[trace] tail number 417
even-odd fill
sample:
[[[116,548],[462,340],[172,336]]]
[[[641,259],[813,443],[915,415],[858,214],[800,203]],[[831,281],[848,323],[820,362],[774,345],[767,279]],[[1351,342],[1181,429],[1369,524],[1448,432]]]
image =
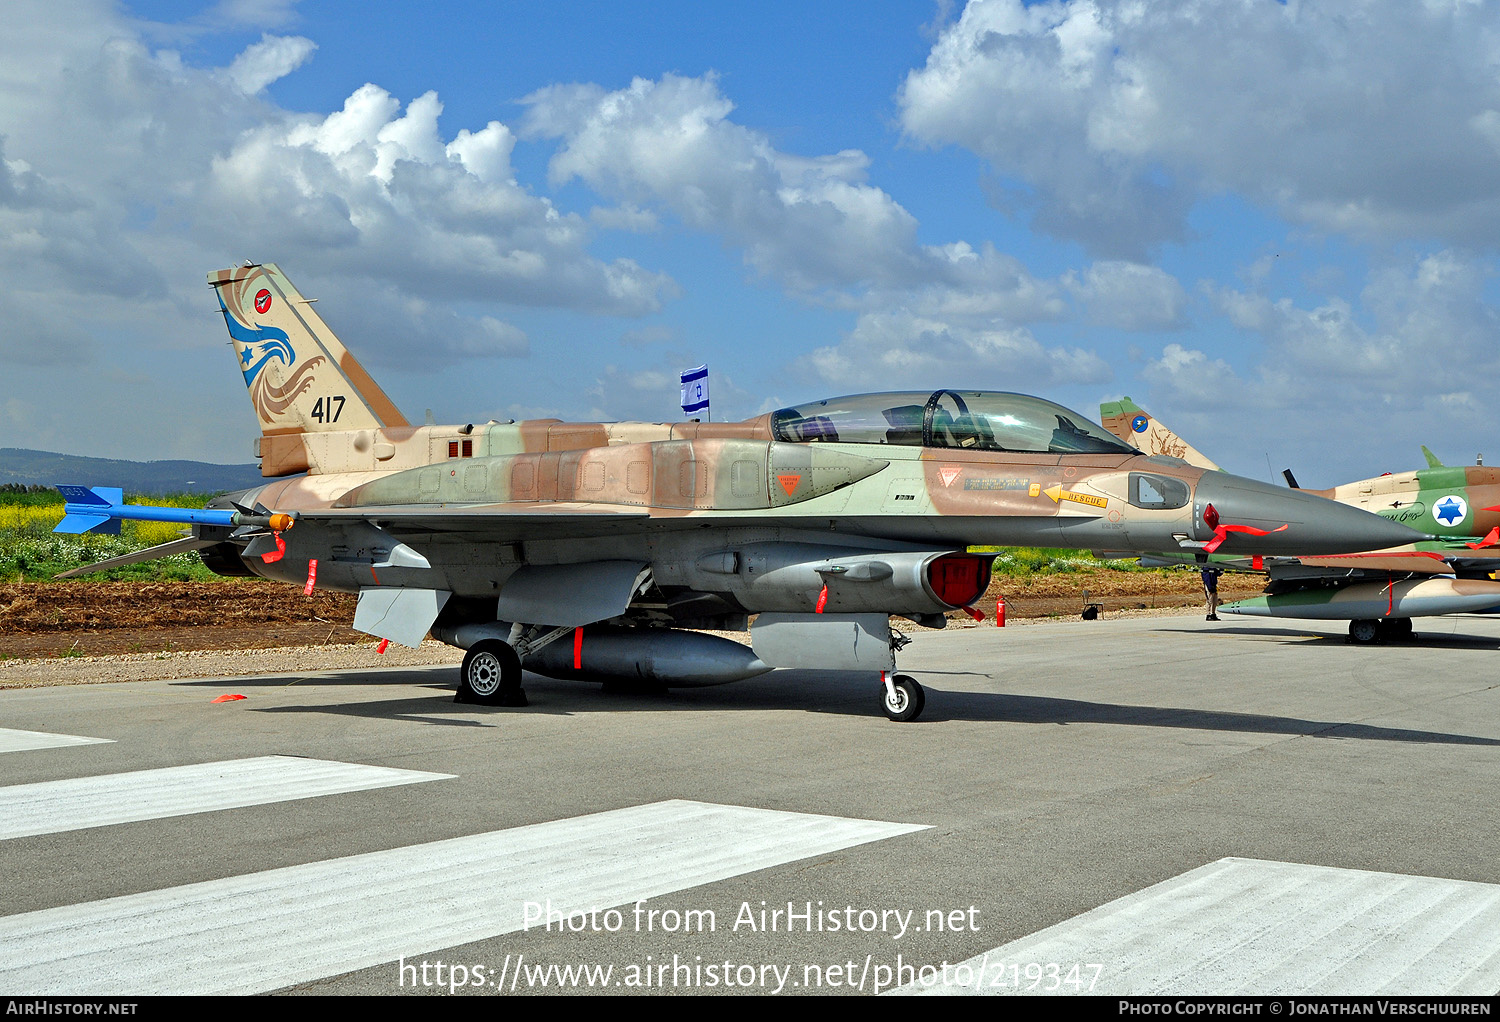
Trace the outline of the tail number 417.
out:
[[[346,401],[344,396],[338,396],[322,397],[318,398],[311,412],[311,417],[320,423],[334,423],[338,421]]]

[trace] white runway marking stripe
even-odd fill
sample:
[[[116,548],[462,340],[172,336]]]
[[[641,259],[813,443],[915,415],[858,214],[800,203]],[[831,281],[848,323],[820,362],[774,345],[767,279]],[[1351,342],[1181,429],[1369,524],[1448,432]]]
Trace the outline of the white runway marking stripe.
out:
[[[919,830],[926,827],[674,800],[530,826],[315,863],[0,919],[0,990],[42,994],[224,994],[260,992],[421,955],[522,929],[524,902],[550,902],[560,912],[619,906],[766,868]]]
[[[1500,986],[1500,885],[1227,857],[949,968],[950,985],[926,985],[920,978],[894,993],[1048,993],[1050,970],[1035,987],[1024,974],[1028,964],[1058,965],[1061,976],[1080,963],[1083,989],[1065,982],[1050,992],[1122,995],[1492,996]],[[1089,962],[1104,966],[1091,991]],[[1013,984],[1012,964],[1019,967],[1020,988]]]
[[[113,743],[114,739],[105,739],[0,728],[0,753],[92,744]]]
[[[272,756],[0,787],[0,840],[257,805],[448,778],[452,775],[289,757]]]

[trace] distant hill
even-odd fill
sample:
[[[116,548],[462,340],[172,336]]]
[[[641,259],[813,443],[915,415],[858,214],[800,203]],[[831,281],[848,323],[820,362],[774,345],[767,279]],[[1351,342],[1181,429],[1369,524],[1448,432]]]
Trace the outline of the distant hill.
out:
[[[212,493],[245,489],[265,482],[257,464],[225,465],[182,460],[139,462],[85,457],[24,449],[0,448],[0,484],[53,486],[60,483],[94,486],[99,485],[122,487],[127,493],[159,494],[183,492]]]

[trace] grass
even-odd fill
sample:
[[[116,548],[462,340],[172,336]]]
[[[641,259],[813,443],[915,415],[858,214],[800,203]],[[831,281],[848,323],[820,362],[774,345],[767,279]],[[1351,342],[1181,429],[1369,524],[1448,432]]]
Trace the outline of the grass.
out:
[[[1104,570],[1127,571],[1154,571],[1158,569],[1144,569],[1133,559],[1106,559],[1096,558],[1086,551],[1063,548],[1026,548],[970,547],[972,553],[996,553],[993,570],[996,576],[1023,578],[1038,575],[1066,574]]]
[[[56,491],[0,489],[0,582],[45,581],[69,570],[174,540],[185,534],[184,526],[172,523],[124,522],[119,536],[91,534],[74,535],[56,534],[52,530],[63,515],[63,499]],[[196,553],[190,552],[152,561],[112,569],[87,576],[92,580],[183,581],[210,581],[219,578],[204,566]],[[175,507],[202,508],[212,497],[200,494],[168,494],[164,495],[127,495],[126,502]]]

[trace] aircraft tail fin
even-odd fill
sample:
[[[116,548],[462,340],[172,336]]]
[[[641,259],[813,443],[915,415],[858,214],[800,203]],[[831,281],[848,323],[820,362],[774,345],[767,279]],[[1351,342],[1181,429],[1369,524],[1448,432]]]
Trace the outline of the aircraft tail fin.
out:
[[[1142,409],[1127,396],[1118,401],[1100,403],[1101,423],[1117,438],[1149,455],[1159,455],[1179,458],[1196,467],[1219,471],[1219,466],[1189,444],[1178,435]]]
[[[254,264],[210,273],[207,277],[217,296],[264,436],[370,429],[409,425],[398,409],[275,264]]]
[[[1424,455],[1429,468],[1437,468],[1444,467],[1440,459],[1426,446],[1422,444],[1421,449]]]

